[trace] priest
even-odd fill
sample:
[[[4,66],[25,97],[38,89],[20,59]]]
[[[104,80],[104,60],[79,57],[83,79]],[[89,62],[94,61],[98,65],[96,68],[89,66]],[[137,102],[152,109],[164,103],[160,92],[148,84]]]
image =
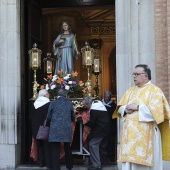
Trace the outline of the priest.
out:
[[[135,86],[127,90],[118,104],[115,114],[113,114],[113,119],[116,114],[120,116],[123,121],[123,127],[118,160],[118,161],[122,162],[122,170],[163,170],[162,163],[162,146],[166,146],[168,147],[165,149],[163,148],[163,159],[170,161],[170,155],[167,155],[165,151],[169,154],[170,152],[170,148],[168,143],[170,143],[170,129],[169,125],[170,113],[170,108],[166,99],[163,93],[160,88],[155,85],[151,83],[151,70],[147,65],[141,64],[136,66],[133,75]],[[166,132],[164,129],[166,126]],[[163,143],[161,141],[161,135],[162,139]],[[158,124],[160,128],[159,131]],[[166,140],[163,138],[166,137]]]

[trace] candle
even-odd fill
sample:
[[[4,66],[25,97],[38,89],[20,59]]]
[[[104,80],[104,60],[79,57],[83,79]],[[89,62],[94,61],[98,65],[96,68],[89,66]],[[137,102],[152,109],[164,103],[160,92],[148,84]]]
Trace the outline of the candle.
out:
[[[91,52],[92,51],[87,51],[85,52],[86,56],[86,65],[90,65],[88,66],[92,65]]]
[[[94,59],[94,72],[99,72],[100,71],[99,68],[99,59]]]
[[[33,53],[32,66],[33,67],[38,67],[38,53]]]
[[[52,62],[51,61],[47,61],[47,74],[53,73],[52,72]]]

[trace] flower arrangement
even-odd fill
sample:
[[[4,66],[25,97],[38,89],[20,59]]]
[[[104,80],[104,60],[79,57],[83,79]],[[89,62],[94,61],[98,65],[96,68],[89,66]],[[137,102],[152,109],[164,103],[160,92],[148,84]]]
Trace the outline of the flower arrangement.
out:
[[[63,88],[69,91],[68,93],[68,97],[71,98],[82,98],[85,94],[87,91],[87,89],[84,84],[83,81],[77,81],[76,78],[78,74],[79,73],[75,71],[70,74],[67,74],[65,75],[62,70],[59,70],[57,75],[53,75],[52,77],[52,74],[47,76],[47,78],[44,78],[44,79],[46,83],[39,88],[43,89],[43,88],[47,89],[50,95],[50,98],[55,99],[57,95],[59,89],[62,88]]]

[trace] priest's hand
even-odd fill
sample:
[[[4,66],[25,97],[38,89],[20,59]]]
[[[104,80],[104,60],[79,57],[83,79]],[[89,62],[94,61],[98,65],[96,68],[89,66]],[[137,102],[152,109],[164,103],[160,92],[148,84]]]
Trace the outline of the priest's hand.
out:
[[[127,104],[126,109],[128,109],[135,111],[138,110],[138,105],[134,103],[128,105]]]
[[[134,110],[128,109],[126,107],[125,112],[127,114],[131,114],[133,111]]]

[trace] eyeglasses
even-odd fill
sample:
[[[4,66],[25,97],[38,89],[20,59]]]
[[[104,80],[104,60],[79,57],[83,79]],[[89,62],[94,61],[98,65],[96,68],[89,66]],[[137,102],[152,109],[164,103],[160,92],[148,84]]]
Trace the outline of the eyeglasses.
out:
[[[132,76],[137,77],[142,74],[147,74],[145,73],[133,73]]]

